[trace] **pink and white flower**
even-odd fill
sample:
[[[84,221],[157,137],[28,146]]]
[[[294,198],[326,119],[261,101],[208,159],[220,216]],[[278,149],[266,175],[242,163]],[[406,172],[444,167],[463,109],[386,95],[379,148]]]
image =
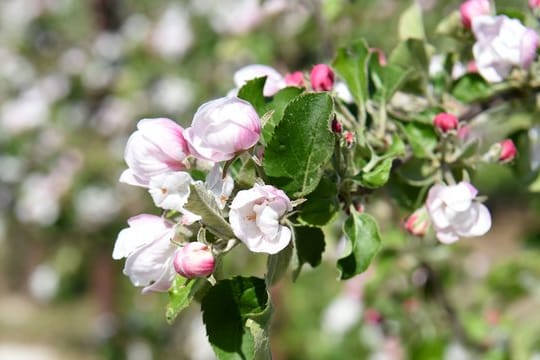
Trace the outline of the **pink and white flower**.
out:
[[[235,198],[234,198],[230,207],[229,220],[235,235],[247,246],[250,251],[274,254],[280,251],[288,245],[291,239],[291,231],[288,227],[281,225],[280,220],[286,213],[292,210],[292,205],[286,194],[281,190],[269,185],[260,185],[256,184],[252,189],[239,191]]]
[[[112,256],[116,260],[127,257],[124,268],[123,273],[128,276],[135,287],[145,286],[141,292],[158,291],[167,291],[173,281],[175,274],[173,263],[174,255],[178,248],[170,242],[174,234],[173,224],[161,217],[147,214],[142,214],[128,219],[129,227],[122,230],[117,237]]]
[[[210,248],[207,245],[200,242],[190,242],[183,247],[176,253],[173,264],[177,273],[182,276],[188,278],[192,278],[205,277],[210,275],[213,273],[215,266],[215,259]]]
[[[228,174],[223,176],[221,167],[217,164],[215,164],[211,171],[207,176],[205,180],[205,186],[214,197],[219,208],[223,210],[234,188],[234,181],[232,177]]]
[[[149,191],[154,201],[155,205],[163,209],[171,210],[175,210],[180,212],[184,211],[183,206],[187,203],[190,193],[190,185],[193,181],[189,173],[185,172],[173,172],[157,175],[152,177],[149,184]]]
[[[526,27],[518,19],[511,19],[506,16],[503,15],[499,16],[479,16],[474,18],[472,24],[472,29],[477,40],[473,47],[473,53],[478,71],[488,82],[499,82],[506,78],[514,66],[519,66],[527,70],[536,56],[536,52],[539,42],[539,38],[535,31]]]
[[[128,140],[124,155],[125,160],[129,168],[121,174],[119,181],[132,185],[147,187],[149,186],[150,179],[154,176],[170,172],[183,170],[187,167],[184,162],[189,152],[184,137],[184,129],[172,120],[164,118],[158,118],[154,119],[143,119],[138,122],[137,126],[138,130],[133,133]]]
[[[238,98],[225,97],[210,101],[200,106],[195,115],[191,127],[184,131],[184,137],[192,154],[199,158],[215,162],[225,161],[234,158],[237,154],[250,148],[259,141],[261,130],[261,123],[257,113],[251,104]]]
[[[456,241],[461,237],[472,237],[484,235],[491,228],[491,217],[489,211],[486,206],[474,200],[477,194],[477,189],[468,182],[461,182],[456,185],[450,185],[438,184],[433,186],[429,191],[426,203],[426,207],[429,214],[438,239],[444,243],[452,243]]]
[[[233,79],[238,90],[247,82],[250,80],[266,76],[266,81],[263,90],[263,96],[272,96],[280,90],[284,88],[286,84],[284,77],[276,70],[269,66],[257,64],[253,64],[244,67],[235,72]]]

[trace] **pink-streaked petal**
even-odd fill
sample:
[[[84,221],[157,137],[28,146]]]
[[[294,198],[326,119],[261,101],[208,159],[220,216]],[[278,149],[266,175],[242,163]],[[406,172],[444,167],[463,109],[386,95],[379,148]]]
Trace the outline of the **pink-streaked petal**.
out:
[[[122,173],[118,181],[124,183],[131,185],[143,187],[148,187],[148,182],[146,182],[141,179],[135,175],[131,169],[127,169],[122,172]]]
[[[440,230],[436,231],[436,236],[439,241],[445,244],[450,244],[455,242],[459,240],[459,236],[451,229],[443,229],[445,230]]]

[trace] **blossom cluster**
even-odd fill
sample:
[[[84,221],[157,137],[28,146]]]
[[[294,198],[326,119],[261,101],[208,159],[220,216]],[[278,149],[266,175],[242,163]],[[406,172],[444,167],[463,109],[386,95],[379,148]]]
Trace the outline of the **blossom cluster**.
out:
[[[188,278],[204,277],[212,274],[221,249],[214,247],[216,241],[234,241],[234,237],[245,243],[250,251],[274,254],[287,246],[291,239],[291,230],[280,223],[286,213],[292,210],[291,202],[284,192],[270,185],[255,184],[253,188],[238,191],[231,203],[229,199],[234,190],[234,180],[219,163],[231,161],[240,154],[251,149],[258,143],[261,132],[261,121],[255,109],[247,102],[236,97],[225,97],[207,102],[199,107],[190,126],[185,129],[172,120],[164,118],[144,119],[139,121],[136,131],[128,139],[124,155],[128,168],[120,175],[120,181],[131,185],[147,188],[156,206],[164,211],[162,216],[143,214],[128,219],[129,228],[120,231],[113,252],[113,259],[127,258],[124,271],[135,286],[144,286],[143,292],[168,290],[176,273]],[[205,192],[210,200],[209,206],[215,206],[222,217],[228,217],[233,236],[206,242],[205,237],[190,242],[193,231],[204,229],[204,214],[194,213],[186,209],[194,187]],[[201,167],[201,163],[210,169],[204,182],[193,179],[189,171],[194,167]]]

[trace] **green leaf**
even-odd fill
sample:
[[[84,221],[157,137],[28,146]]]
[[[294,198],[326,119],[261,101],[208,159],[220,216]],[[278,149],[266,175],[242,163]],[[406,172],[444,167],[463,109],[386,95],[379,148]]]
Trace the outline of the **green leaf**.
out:
[[[453,85],[451,91],[452,95],[462,102],[466,103],[470,103],[490,97],[493,93],[492,89],[488,83],[478,74],[466,74],[457,80]]]
[[[209,283],[205,278],[190,280],[177,275],[169,291],[169,301],[166,308],[166,318],[168,323],[171,324],[180,313],[184,309],[189,306],[195,295],[205,290]]]
[[[398,27],[399,39],[404,40],[410,38],[422,39],[422,40],[426,38],[423,22],[421,9],[417,2],[415,1],[403,12],[400,18]]]
[[[373,189],[381,187],[388,181],[394,158],[392,157],[387,157],[381,161],[371,170],[367,172],[362,172],[353,178],[356,180],[364,187]]]
[[[268,121],[263,127],[261,135],[261,142],[265,145],[269,143],[273,135],[275,127],[279,124],[283,117],[283,114],[286,107],[291,100],[302,93],[304,89],[296,87],[287,87],[282,89],[275,94],[270,102],[266,105],[265,110],[268,111],[274,111],[272,117]]]
[[[335,58],[332,63],[332,66],[338,75],[344,80],[348,87],[358,106],[362,109],[364,108],[369,96],[368,81],[368,65],[371,54],[368,46],[365,40],[360,40],[348,47],[344,47],[339,49]]]
[[[391,65],[381,66],[376,58],[373,57],[370,62],[371,71],[370,75],[373,83],[376,89],[374,98],[387,102],[388,102],[405,81],[410,73],[410,70],[402,68],[396,65]]]
[[[308,194],[314,190],[318,184],[323,173],[325,165],[330,159],[333,152],[335,139],[334,135],[330,130],[330,122],[333,111],[333,100],[327,93],[307,93],[299,96],[292,100],[286,108],[282,120],[275,130],[275,135],[266,148],[263,163],[265,172],[273,184],[295,197],[300,197]]]
[[[268,287],[274,284],[281,279],[286,272],[289,266],[293,253],[291,244],[290,244],[278,253],[269,255],[267,261],[267,273],[265,277],[266,283]]]
[[[272,309],[264,280],[253,277],[236,277],[231,279],[219,281],[214,287],[210,288],[201,303],[203,318],[209,340],[218,358],[222,360],[243,359],[269,359],[268,328]]]
[[[380,248],[380,236],[376,220],[371,215],[364,213],[359,213],[351,207],[351,215],[345,222],[343,226],[343,231],[345,236],[349,242],[349,247],[344,257],[339,259],[337,265],[341,272],[341,279],[343,280],[351,278],[365,271]]]
[[[210,231],[218,237],[224,239],[236,238],[228,222],[223,218],[214,198],[205,187],[202,183],[192,183],[190,186],[190,195],[184,208],[202,217],[202,222],[208,229]]]
[[[429,62],[429,58],[426,49],[426,45],[423,40],[415,39],[407,39],[399,44],[391,53],[389,59],[389,64],[401,67],[403,69],[411,71],[410,72],[403,87],[410,91],[416,93],[424,94],[427,87]]]
[[[263,94],[263,90],[266,80],[266,76],[258,78],[256,78],[248,81],[239,89],[237,97],[244,100],[248,101],[256,110],[259,116],[263,116],[265,112],[266,102],[265,98]]]
[[[300,220],[305,223],[315,226],[323,226],[329,222],[339,210],[339,203],[337,199],[337,184],[328,177],[323,177],[315,190],[306,197],[306,202],[302,205],[300,215]]]
[[[438,137],[432,125],[423,124],[421,123],[411,122],[402,127],[402,128],[406,135],[408,141],[411,146],[413,152],[416,157],[421,158],[427,158],[431,156],[434,150],[438,143]]]
[[[300,272],[302,267],[305,263],[309,263],[312,267],[316,267],[321,263],[322,257],[325,247],[324,234],[320,228],[314,227],[309,227],[294,227],[295,237],[295,242],[297,259],[295,268],[293,271],[293,279],[296,279]]]
[[[441,20],[438,24],[436,28],[436,33],[442,35],[457,36],[464,29],[459,11],[456,10],[446,17]]]

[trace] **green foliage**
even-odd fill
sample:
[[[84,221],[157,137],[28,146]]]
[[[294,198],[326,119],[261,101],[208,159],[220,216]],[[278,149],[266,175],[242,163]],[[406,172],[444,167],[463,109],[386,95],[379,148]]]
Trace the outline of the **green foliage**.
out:
[[[321,263],[322,257],[322,253],[324,252],[325,246],[324,234],[320,228],[312,227],[294,227],[295,237],[295,241],[296,253],[295,266],[293,274],[293,278],[296,279],[300,272],[302,267],[305,263],[309,263],[312,267],[316,267]]]
[[[202,183],[192,183],[190,186],[190,194],[188,200],[184,208],[202,217],[202,220],[208,229],[209,230],[218,237],[224,239],[230,239],[235,237],[233,232],[228,222],[222,216],[213,196],[208,191]]]
[[[389,64],[401,67],[404,70],[411,70],[404,87],[413,93],[424,94],[426,90],[428,79],[429,57],[426,48],[426,43],[419,39],[406,39],[397,46],[391,53],[389,59]]]
[[[425,40],[426,36],[423,23],[422,15],[422,11],[419,4],[417,2],[413,2],[402,14],[399,21],[399,28],[398,26],[399,37],[402,41],[410,38]]]
[[[338,49],[336,56],[332,63],[332,66],[340,77],[345,81],[352,95],[360,109],[364,109],[364,108],[369,96],[368,87],[368,67],[371,55],[367,43],[363,40],[354,43],[349,46]]]
[[[166,308],[166,318],[168,323],[171,325],[176,318],[185,308],[189,306],[191,302],[196,296],[200,296],[210,285],[208,281],[203,278],[190,280],[177,275],[169,291],[169,301]]]
[[[343,226],[343,232],[348,242],[348,247],[347,251],[343,257],[339,259],[337,265],[341,272],[340,279],[348,279],[365,271],[368,267],[381,246],[381,241],[378,226],[376,221],[371,215],[364,213],[359,213],[351,207],[351,215],[348,217]]]
[[[327,224],[335,215],[339,210],[339,203],[337,197],[337,184],[328,177],[323,176],[316,189],[306,197],[306,202],[302,205],[300,215],[300,220],[305,223],[314,226],[322,226]]]
[[[201,303],[203,314],[203,320],[206,327],[208,338],[219,360],[245,359],[270,359],[269,347],[267,335],[269,320],[272,308],[266,289],[265,280],[253,277],[236,277],[231,279],[219,281],[216,285],[209,289]]]
[[[273,111],[272,116],[269,120],[264,126],[262,130],[262,140],[263,144],[268,144],[270,141],[273,135],[275,127],[279,124],[283,117],[284,110],[291,100],[303,92],[303,88],[293,87],[286,87],[275,94],[266,106],[266,111]]]
[[[265,278],[267,286],[270,287],[282,278],[286,273],[289,267],[293,254],[293,247],[291,242],[290,244],[277,254],[269,254],[267,261],[267,272]]]
[[[393,157],[387,157],[376,163],[376,164],[373,168],[366,171],[362,171],[357,175],[353,178],[363,187],[376,189],[383,186],[389,180],[390,172],[392,168],[392,164],[394,159]]]
[[[325,164],[331,159],[334,146],[334,135],[329,129],[331,117],[333,113],[333,100],[327,93],[311,93],[298,96],[293,99],[285,109],[283,119],[275,129],[275,134],[265,151],[263,163],[265,173],[271,178],[271,182],[284,190],[289,194],[295,197],[305,196],[314,190],[318,184],[323,173]]]
[[[403,131],[404,131],[408,141],[415,156],[419,158],[428,158],[432,156],[433,152],[439,141],[433,125],[421,124],[423,123],[410,122],[402,127]]]
[[[257,112],[261,117],[265,114],[266,102],[265,98],[263,95],[263,91],[266,80],[266,77],[260,77],[248,81],[239,89],[238,94],[238,98],[248,101],[255,108]]]
[[[493,91],[490,85],[478,74],[466,74],[458,79],[452,86],[451,93],[459,100],[465,103],[470,103],[484,99],[492,95]]]

